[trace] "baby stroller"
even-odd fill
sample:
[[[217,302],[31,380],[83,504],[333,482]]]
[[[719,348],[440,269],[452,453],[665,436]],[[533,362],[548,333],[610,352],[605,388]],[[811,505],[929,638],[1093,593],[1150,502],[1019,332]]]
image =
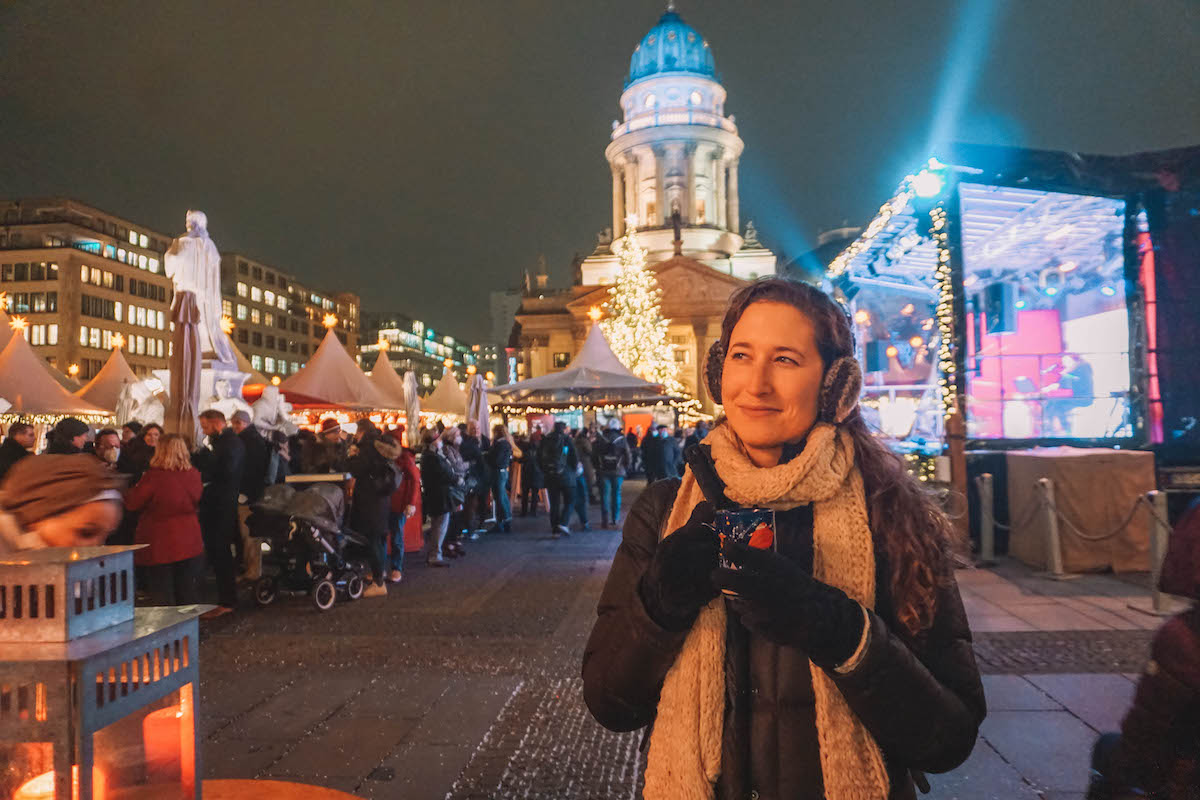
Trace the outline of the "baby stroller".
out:
[[[248,521],[251,536],[263,539],[263,576],[255,583],[255,599],[262,607],[271,604],[280,592],[309,593],[315,606],[322,612],[332,608],[340,591],[349,600],[360,599],[364,590],[364,577],[367,568],[365,539],[342,526],[346,498],[341,486],[329,483],[319,483],[298,492],[291,484],[268,486],[259,502],[255,503]]]

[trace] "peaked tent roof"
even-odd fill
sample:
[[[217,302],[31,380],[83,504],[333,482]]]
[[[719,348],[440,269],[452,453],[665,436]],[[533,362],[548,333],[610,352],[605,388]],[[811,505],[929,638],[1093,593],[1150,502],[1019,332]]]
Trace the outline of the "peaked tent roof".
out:
[[[378,353],[375,364],[369,376],[370,380],[385,398],[393,403],[395,408],[406,408],[404,380],[395,370],[391,363],[386,351],[381,349]]]
[[[73,394],[85,401],[111,411],[115,411],[123,387],[128,383],[135,383],[139,380],[128,364],[122,353],[121,348],[114,347],[109,357],[99,372],[85,385]]]
[[[281,383],[280,388],[288,401],[296,407],[337,407],[363,411],[393,408],[392,402],[383,396],[351,358],[331,328],[313,355],[302,369]]]
[[[420,406],[422,412],[426,412],[442,414],[454,414],[465,418],[467,410],[467,396],[458,383],[452,372],[447,368],[438,384],[430,395],[422,400]]]
[[[109,417],[111,412],[74,395],[59,385],[49,373],[45,362],[35,354],[23,335],[13,335],[0,355],[0,396],[12,404],[6,414],[40,414],[45,415]]]
[[[593,324],[580,351],[564,370],[492,389],[489,393],[506,403],[534,402],[553,403],[583,402],[653,402],[670,399],[663,395],[662,386],[639,378],[631,373],[614,354],[598,324]]]
[[[10,317],[3,308],[3,304],[0,304],[0,350],[6,347],[14,334],[11,325],[11,321]]]
[[[252,364],[242,351],[234,343],[233,348],[235,354],[237,366],[240,371],[249,374],[243,386],[260,384],[265,385],[270,381],[261,372],[253,368]]]

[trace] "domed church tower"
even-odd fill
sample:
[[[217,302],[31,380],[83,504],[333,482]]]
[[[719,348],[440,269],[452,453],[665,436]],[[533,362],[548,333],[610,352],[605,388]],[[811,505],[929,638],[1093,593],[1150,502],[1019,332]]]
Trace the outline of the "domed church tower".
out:
[[[678,212],[681,224],[682,254],[739,277],[750,278],[775,271],[775,256],[755,242],[744,251],[738,192],[738,163],[744,146],[732,117],[725,115],[726,91],[719,82],[711,47],[699,32],[684,21],[671,3],[656,25],[642,39],[633,52],[621,101],[623,121],[613,123],[612,140],[604,152],[612,171],[612,236],[618,240],[625,235],[629,218],[636,217],[639,242],[647,249],[650,263],[670,258],[675,253],[673,215]],[[615,241],[610,249],[603,244],[581,267],[584,285],[611,283],[616,275]]]

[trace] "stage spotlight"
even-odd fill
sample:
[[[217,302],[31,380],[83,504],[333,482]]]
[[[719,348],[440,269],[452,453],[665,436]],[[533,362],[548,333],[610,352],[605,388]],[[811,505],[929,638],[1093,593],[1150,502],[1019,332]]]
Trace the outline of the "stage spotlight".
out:
[[[918,197],[926,199],[936,197],[943,189],[946,182],[944,176],[928,169],[924,169],[912,179],[912,188]]]
[[[1110,297],[1115,296],[1117,290],[1113,287],[1107,285],[1102,287],[1100,291],[1104,295]]]
[[[1045,295],[1052,297],[1056,295],[1059,291],[1057,287],[1053,286],[1047,286],[1044,290]]]
[[[1025,300],[1021,299],[1022,300],[1017,300],[1015,304],[1015,308],[1020,309],[1024,309],[1027,304]]]

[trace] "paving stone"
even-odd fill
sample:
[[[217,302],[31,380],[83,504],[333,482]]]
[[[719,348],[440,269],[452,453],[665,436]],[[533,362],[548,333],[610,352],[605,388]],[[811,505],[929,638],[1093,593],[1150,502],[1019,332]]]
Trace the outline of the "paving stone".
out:
[[[1000,711],[1041,711],[1062,710],[1062,705],[1032,683],[1026,677],[1017,675],[984,675],[982,679],[989,713]]]
[[[446,690],[448,678],[443,670],[403,670],[402,674],[380,676],[338,712],[337,717],[388,719],[394,718],[415,719],[424,716]]]
[[[419,744],[402,750],[384,765],[394,769],[395,778],[390,781],[363,781],[355,794],[368,800],[445,800],[448,791],[470,757],[474,745],[460,744]]]
[[[517,677],[500,677],[494,678],[473,676],[469,678],[455,678],[449,684],[446,691],[423,719],[413,735],[418,741],[434,744],[475,744],[479,742],[522,682]]]
[[[950,773],[927,776],[931,790],[929,794],[918,796],[932,800],[1038,800],[1041,796],[1015,769],[1002,758],[988,742],[979,740],[966,763]]]
[[[1010,606],[1009,611],[1012,615],[1028,623],[1038,630],[1049,631],[1094,630],[1109,630],[1111,626],[1079,611],[1057,602],[1043,603],[1034,604],[1019,604]]]
[[[976,660],[984,674],[1117,673],[1140,670],[1145,663],[1152,633],[1140,630],[1108,631],[1046,631],[995,633],[978,632],[973,635]]]
[[[1087,790],[1090,749],[1096,737],[1096,732],[1067,711],[1002,711],[989,714],[980,729],[984,739],[1009,764],[1037,789],[1079,792]]]
[[[290,743],[281,739],[267,740],[221,739],[216,741],[205,742],[203,748],[203,769],[205,778],[252,779],[258,777],[283,754]]]
[[[292,775],[325,776],[364,776],[390,756],[420,722],[412,719],[367,719],[346,717],[334,719],[317,727],[267,770],[267,774],[276,777]]]
[[[1011,632],[1027,632],[1037,630],[1033,625],[1017,617],[1007,613],[999,613],[995,614],[968,614],[968,620],[971,631],[982,633]]]
[[[1028,680],[1066,707],[1073,713],[1098,732],[1119,730],[1121,721],[1131,704],[1136,685],[1122,675],[1075,674],[1058,674],[1054,675],[1030,675]]]
[[[295,739],[303,736],[318,723],[325,719],[363,689],[365,682],[361,676],[314,674],[299,680],[229,726],[225,732],[231,738],[270,739]]]

